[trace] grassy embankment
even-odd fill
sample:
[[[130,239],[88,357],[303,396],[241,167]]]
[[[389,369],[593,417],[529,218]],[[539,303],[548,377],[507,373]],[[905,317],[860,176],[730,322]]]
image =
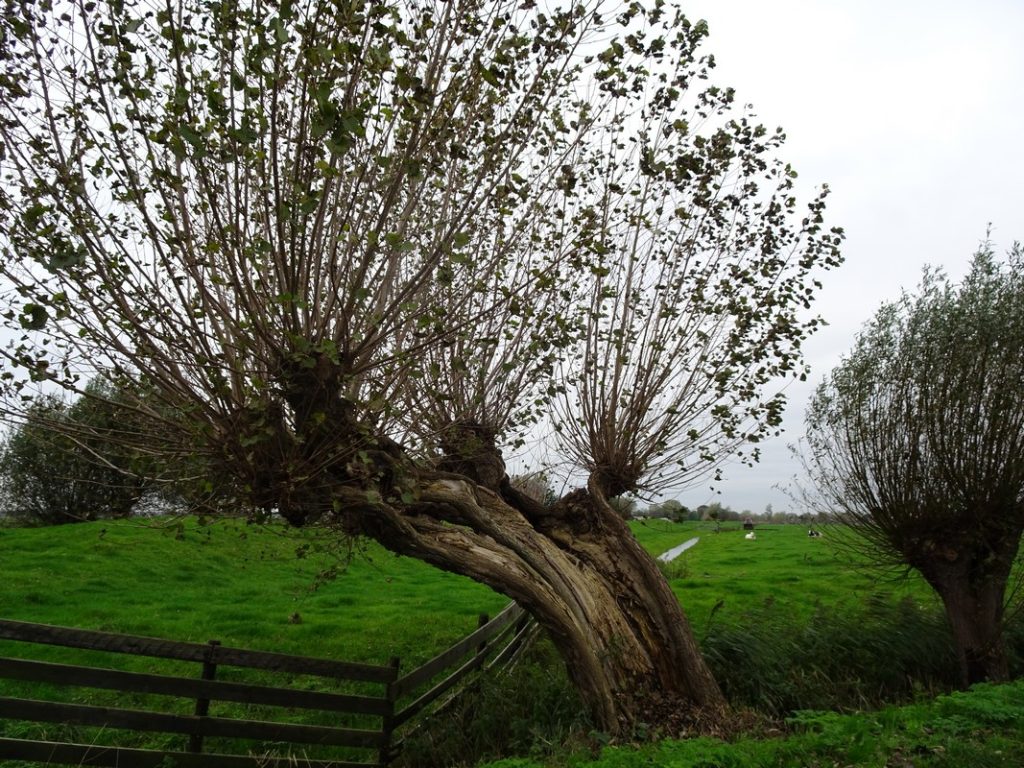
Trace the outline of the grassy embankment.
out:
[[[181,525],[140,521],[105,522],[32,529],[0,529],[0,565],[4,581],[0,594],[0,617],[4,618],[202,642],[216,638],[226,645],[376,663],[398,655],[405,666],[422,662],[444,645],[475,627],[479,612],[495,612],[508,601],[483,586],[367,545],[346,566],[343,547],[318,533],[228,521],[202,526],[186,519]],[[324,575],[338,566],[345,569],[336,579],[323,579]]]
[[[0,594],[0,617],[202,642],[213,637],[229,645],[377,663],[398,655],[407,669],[474,628],[478,612],[496,613],[507,600],[484,587],[368,544],[348,563],[336,556],[338,547],[321,534],[225,522],[205,527],[186,520],[181,526],[127,521],[38,529],[0,529],[0,566],[5,578]],[[942,632],[933,632],[934,598],[920,581],[897,582],[870,568],[848,566],[834,556],[828,536],[810,540],[800,526],[759,526],[757,541],[747,541],[734,525],[715,535],[710,524],[633,523],[637,536],[652,553],[659,553],[697,535],[701,542],[665,569],[721,682],[734,701],[781,717],[795,709],[870,706],[889,694],[871,692],[886,685],[901,694],[932,690],[928,669],[908,669],[943,653]],[[486,746],[505,727],[504,746],[521,754],[559,736],[559,727],[586,731],[556,675],[526,669],[516,686],[538,685],[514,706],[549,707],[544,713],[501,710],[512,696],[509,686],[481,699],[498,705],[490,725],[455,720],[447,726],[480,743],[480,748],[457,741],[430,757],[432,762],[497,754]],[[666,749],[655,763],[697,765],[703,758],[671,758],[682,747],[665,744],[611,758],[609,765],[632,765],[650,750]],[[39,656],[88,664],[89,655],[45,648]],[[824,717],[824,732],[798,737],[798,745],[832,739],[832,728],[843,727]],[[782,765],[788,763],[750,762],[715,757],[707,765]],[[102,702],[104,692],[78,691],[73,700]],[[553,712],[565,720],[540,734],[536,719],[554,719]],[[153,668],[149,660],[125,659],[124,668]],[[0,652],[25,656],[25,649],[6,642]],[[790,754],[770,740],[764,754]],[[885,659],[879,678],[864,673]],[[472,708],[474,717],[487,716],[480,700]],[[339,565],[344,570],[334,580],[322,577]]]

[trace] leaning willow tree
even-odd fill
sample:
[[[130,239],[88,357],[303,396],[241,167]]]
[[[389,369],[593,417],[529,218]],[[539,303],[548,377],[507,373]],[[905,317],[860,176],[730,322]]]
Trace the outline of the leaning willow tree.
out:
[[[8,414],[17,415],[20,384],[39,379],[75,390],[99,366],[133,384],[123,426],[105,436],[150,452],[208,503],[276,510],[293,524],[327,524],[485,583],[520,602],[548,631],[600,727],[616,733],[634,721],[667,722],[675,712],[724,706],[673,593],[607,502],[620,493],[701,477],[779,426],[782,399],[770,383],[802,372],[800,344],[817,323],[806,314],[819,271],[838,262],[839,231],[823,229],[823,195],[799,211],[792,191],[794,172],[773,157],[784,136],[732,111],[733,93],[707,84],[712,59],[697,52],[706,30],[666,4],[580,2],[560,8],[534,2],[394,0],[386,2],[212,0],[11,2],[2,22],[0,223],[14,341],[7,349]],[[543,506],[512,488],[501,453],[526,434],[542,434],[578,467],[579,489]]]

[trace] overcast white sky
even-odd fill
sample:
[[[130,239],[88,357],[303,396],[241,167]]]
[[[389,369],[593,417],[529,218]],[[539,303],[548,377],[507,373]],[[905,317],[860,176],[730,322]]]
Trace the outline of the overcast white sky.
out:
[[[803,433],[803,409],[812,389],[851,346],[856,332],[882,302],[917,284],[923,264],[942,265],[953,279],[962,276],[990,221],[998,250],[1024,238],[1024,0],[685,0],[689,17],[706,19],[711,29],[707,49],[716,55],[719,82],[736,88],[739,101],[750,103],[768,126],[783,125],[789,138],[784,158],[792,163],[809,189],[824,182],[830,184],[829,222],[846,228],[845,265],[828,275],[816,308],[830,325],[805,347],[813,371],[809,384],[792,387],[784,437],[765,445],[762,463],[755,468],[731,467],[718,496],[701,487],[677,494],[689,506],[717,500],[734,508],[761,512],[769,502],[777,510],[794,507],[777,485],[786,483],[799,469],[785,448]]]

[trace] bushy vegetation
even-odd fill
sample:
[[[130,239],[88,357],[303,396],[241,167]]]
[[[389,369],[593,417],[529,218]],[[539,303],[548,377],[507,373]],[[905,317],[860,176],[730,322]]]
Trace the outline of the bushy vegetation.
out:
[[[398,763],[401,768],[447,768],[451,766],[468,766],[510,755],[534,756],[542,759],[564,749],[566,744],[589,743],[593,729],[554,649],[545,639],[533,644],[525,655],[509,671],[483,677],[446,708],[435,714],[409,735]]]
[[[808,409],[805,464],[824,506],[837,511],[853,526],[869,557],[916,569],[943,599],[956,642],[963,684],[1008,679],[1009,669],[1002,637],[1003,612],[1024,528],[1024,269],[1024,252],[1018,244],[1001,260],[987,242],[978,250],[962,283],[954,284],[940,271],[927,269],[916,291],[880,308],[858,336],[853,348],[819,387]]]
[[[141,478],[144,473],[152,474],[152,467],[141,451],[112,445],[107,437],[112,432],[126,432],[131,428],[118,411],[119,389],[98,377],[86,389],[84,395],[69,402],[53,395],[38,396],[27,409],[23,421],[12,427],[0,444],[0,518],[22,525],[52,525],[128,516],[144,494],[155,492],[155,487]]]
[[[792,614],[767,597],[764,604],[743,614],[737,622],[712,624],[701,646],[729,700],[773,717],[784,717],[798,709],[853,709],[878,706],[881,702],[905,700],[920,692],[933,693],[951,689],[957,682],[956,658],[945,623],[935,610],[923,608],[909,597],[895,603],[885,598],[870,598],[855,608],[817,607],[806,622],[793,623]]]

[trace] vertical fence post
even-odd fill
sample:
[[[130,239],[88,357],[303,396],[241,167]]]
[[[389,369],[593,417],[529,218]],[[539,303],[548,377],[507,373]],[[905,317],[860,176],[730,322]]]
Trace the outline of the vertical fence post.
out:
[[[385,698],[387,705],[387,713],[382,716],[381,730],[383,739],[378,758],[378,765],[387,766],[393,757],[392,750],[392,739],[394,731],[394,721],[397,693],[397,682],[400,665],[400,658],[391,656],[387,665],[394,670],[394,678],[386,684],[385,693]]]
[[[480,613],[478,619],[478,629],[484,627],[489,621],[489,615],[485,613]],[[482,655],[487,649],[488,644],[486,640],[480,643],[477,648],[477,655]]]
[[[222,643],[218,640],[210,640],[208,643],[201,675],[202,680],[214,680],[216,675],[216,664],[214,660],[214,654],[217,647]],[[210,699],[201,697],[196,700],[195,712],[196,717],[205,717],[209,714]],[[189,751],[193,753],[201,753],[203,745],[203,735],[199,733],[190,734]]]

